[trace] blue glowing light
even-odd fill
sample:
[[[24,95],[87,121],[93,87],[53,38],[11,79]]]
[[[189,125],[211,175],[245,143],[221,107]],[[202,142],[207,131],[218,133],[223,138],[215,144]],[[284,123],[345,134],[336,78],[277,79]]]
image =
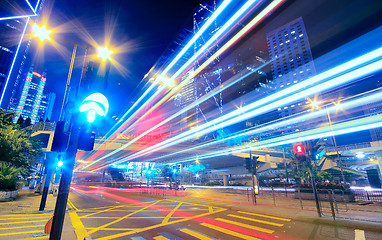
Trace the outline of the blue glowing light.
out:
[[[57,162],[57,166],[60,167],[64,166],[63,165],[63,160],[62,162],[61,160]]]
[[[90,123],[94,122],[96,115],[97,114],[102,117],[106,115],[108,111],[109,107],[109,105],[108,101],[106,97],[100,93],[93,93],[83,100],[83,101],[79,109],[80,112],[87,112],[87,121]]]

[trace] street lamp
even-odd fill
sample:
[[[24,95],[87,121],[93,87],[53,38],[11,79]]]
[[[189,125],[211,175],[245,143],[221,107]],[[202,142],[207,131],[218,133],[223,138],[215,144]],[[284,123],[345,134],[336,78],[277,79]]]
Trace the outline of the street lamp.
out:
[[[66,83],[64,95],[61,108],[59,117],[59,121],[62,120],[63,116],[64,115],[62,115],[66,100],[67,96],[67,92],[70,85],[73,68],[77,49],[78,46],[85,48],[87,47],[83,46],[82,46],[76,43],[55,37],[57,39],[59,39],[70,44],[74,45],[70,63],[67,79],[67,83]],[[36,24],[33,27],[33,36],[38,37],[42,43],[45,39],[50,40],[51,40],[50,36],[49,35],[53,32],[50,30],[46,29],[46,25],[41,26],[41,27]]]
[[[36,24],[34,24],[33,29],[33,36],[38,37],[42,43],[45,39],[50,40],[51,40],[50,36],[48,35],[53,32],[51,30],[47,30],[45,25],[44,25],[40,27]]]
[[[340,154],[339,153],[336,140],[335,135],[332,135],[333,141],[336,151],[340,167],[341,173],[341,175],[343,183],[346,183],[346,180],[344,176],[343,166]],[[319,104],[318,100],[317,102],[317,98],[316,95],[312,101],[309,97],[308,99],[309,103],[309,107],[310,106],[312,111],[314,111],[316,109],[320,109]],[[331,120],[330,114],[327,108],[325,106],[325,109],[327,113],[328,120],[331,131],[332,132],[333,132],[333,128]],[[342,109],[341,108],[340,101],[336,102],[338,103],[334,102],[332,103],[336,106],[336,110]]]
[[[111,60],[111,55],[113,52],[111,49],[110,51],[106,45],[104,48],[99,47],[98,49],[98,53],[97,57],[103,58],[102,59],[102,61],[106,61],[107,59]]]
[[[52,224],[50,239],[55,240],[61,238],[62,229],[65,215],[66,208],[73,171],[78,144],[80,128],[78,122],[78,114],[73,114],[69,129],[70,134],[66,150],[66,157],[65,165],[62,161],[62,173],[59,187],[59,191],[56,202]],[[104,117],[108,110],[108,103],[106,98],[100,100],[99,96],[89,99],[93,94],[83,101],[82,110],[88,112],[88,116],[89,122],[94,121],[95,115],[96,113]],[[79,46],[87,48],[76,43],[75,43],[62,39],[61,40],[74,45],[67,80],[65,91],[60,113],[59,120],[63,118],[62,114],[64,107],[68,88],[69,88],[71,79],[77,47]],[[46,29],[46,26],[39,27],[36,25],[33,27],[34,35],[42,41],[46,39],[50,40],[49,35],[52,31]],[[111,60],[112,51],[105,48],[97,55],[105,61],[108,59]],[[77,97],[79,91],[79,86],[75,95]]]

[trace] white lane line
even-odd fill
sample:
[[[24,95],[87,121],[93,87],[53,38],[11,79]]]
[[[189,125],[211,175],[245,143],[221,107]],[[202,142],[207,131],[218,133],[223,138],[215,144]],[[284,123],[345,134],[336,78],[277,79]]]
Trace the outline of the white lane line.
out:
[[[365,240],[365,235],[364,230],[355,229],[354,232],[355,230],[355,240]]]

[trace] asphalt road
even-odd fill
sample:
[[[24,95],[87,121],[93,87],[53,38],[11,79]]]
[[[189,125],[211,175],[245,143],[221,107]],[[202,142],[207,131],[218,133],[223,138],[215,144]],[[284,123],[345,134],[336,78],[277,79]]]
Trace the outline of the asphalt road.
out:
[[[240,239],[340,239],[354,239],[358,240],[369,239],[382,239],[382,234],[327,225],[323,225],[293,220],[293,216],[288,217],[282,216],[276,212],[266,214],[253,208],[234,202],[203,199],[186,196],[172,196],[164,194],[153,194],[130,192],[118,189],[95,187],[74,186],[71,191],[69,205],[78,215],[80,223],[75,225],[85,230],[92,239],[121,239],[144,240],[152,239],[159,240],[177,240],[200,239],[204,240],[217,239],[227,239],[231,240]]]

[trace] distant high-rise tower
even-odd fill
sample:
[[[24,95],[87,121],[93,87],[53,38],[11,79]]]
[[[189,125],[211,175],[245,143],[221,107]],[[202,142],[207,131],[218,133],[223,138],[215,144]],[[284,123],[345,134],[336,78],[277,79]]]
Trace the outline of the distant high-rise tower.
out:
[[[273,81],[270,83],[273,88],[278,89],[282,89],[306,79],[315,75],[316,73],[309,42],[302,17],[295,20],[268,33],[267,34],[267,43],[270,57],[272,60],[271,64]],[[278,110],[282,117],[294,114],[300,111],[300,108],[298,104],[293,104]]]
[[[22,73],[25,73],[24,67],[26,66],[27,54],[31,43],[31,39],[27,40],[24,37],[31,22],[30,20],[32,17],[34,22],[37,22],[45,0],[21,0],[17,1],[2,1],[0,7],[4,15],[0,14],[0,104],[2,108],[8,109],[11,104],[13,109],[17,107],[17,99],[14,97],[18,95],[17,90],[23,79]]]
[[[21,20],[16,19],[14,20],[6,20],[0,21],[0,89],[4,89],[3,88],[7,79],[7,76],[11,67],[15,53],[16,53],[19,41],[20,36],[22,35],[25,23]]]
[[[38,73],[33,71],[33,67],[31,67],[28,72],[24,83],[18,104],[16,110],[16,119],[21,115],[24,119],[30,117],[31,119],[31,123],[33,124],[39,120],[38,114],[42,99],[43,93],[46,81],[46,72],[43,72],[42,75]]]
[[[56,94],[54,93],[50,93],[48,94],[43,94],[40,106],[38,113],[38,119],[43,119],[45,122],[47,119],[51,120],[52,110],[53,112],[53,107],[55,102]]]

